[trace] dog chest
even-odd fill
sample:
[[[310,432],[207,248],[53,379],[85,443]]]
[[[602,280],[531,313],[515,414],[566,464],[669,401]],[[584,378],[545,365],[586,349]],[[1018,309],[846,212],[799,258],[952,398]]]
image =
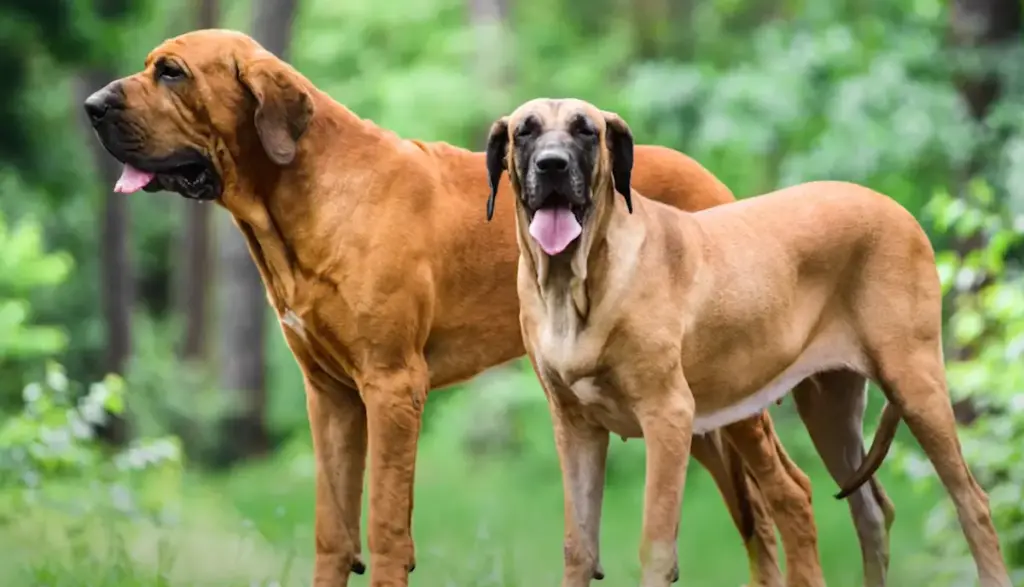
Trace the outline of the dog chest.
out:
[[[304,341],[308,342],[305,324],[301,318],[292,310],[287,308],[280,316],[281,323],[297,335]]]
[[[564,385],[561,392],[555,389],[555,393],[568,394],[567,408],[575,410],[587,421],[625,438],[642,438],[642,431],[631,405],[614,387],[607,376],[584,376]]]
[[[599,365],[605,337],[600,337],[591,329],[583,327],[575,320],[553,321],[549,320],[539,323],[532,338],[534,342],[534,354],[546,369],[556,374],[559,379],[566,382],[572,382],[595,372]]]
[[[543,357],[538,356],[538,364],[541,376],[548,385],[550,391],[558,396],[561,404],[567,409],[577,412],[584,420],[608,430],[625,438],[635,438],[643,435],[629,402],[618,391],[613,384],[613,377],[606,371],[597,372],[593,363],[590,369],[580,369],[581,364],[573,361],[558,363],[563,369],[555,368],[555,365],[547,363]],[[566,358],[564,353],[560,358]]]
[[[603,399],[601,389],[597,384],[595,377],[590,376],[581,378],[576,381],[569,386],[570,389],[578,401],[584,405],[591,405],[601,403]]]
[[[338,347],[338,343],[331,339],[323,338],[324,332],[317,330],[318,321],[315,314],[304,319],[300,314],[287,307],[278,314],[286,342],[307,377],[313,372],[320,372],[327,374],[330,378],[347,386],[356,385],[335,351]]]

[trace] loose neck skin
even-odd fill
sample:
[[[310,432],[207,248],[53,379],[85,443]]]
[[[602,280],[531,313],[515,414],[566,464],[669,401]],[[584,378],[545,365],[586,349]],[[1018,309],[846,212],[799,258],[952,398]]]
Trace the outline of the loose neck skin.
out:
[[[638,217],[647,215],[643,205],[634,194],[632,215],[627,209],[624,200],[614,189],[609,178],[595,184],[594,195],[595,206],[590,219],[586,221],[579,239],[561,254],[553,257],[548,255],[536,245],[529,233],[529,221],[517,193],[517,231],[521,253],[520,262],[534,279],[538,295],[549,308],[570,299],[581,321],[585,322],[592,307],[612,304],[629,281],[629,277],[636,268],[645,239],[645,223]],[[591,298],[590,291],[600,291],[600,297]],[[599,288],[587,287],[600,284]]]
[[[312,205],[330,199],[332,206],[347,205],[363,194],[353,193],[342,199],[336,197],[345,187],[351,174],[372,175],[375,171],[374,162],[378,161],[378,148],[386,144],[399,142],[398,136],[358,116],[310,84],[305,88],[313,99],[314,114],[297,145],[294,162],[284,166],[275,165],[265,154],[254,128],[238,144],[239,156],[232,156],[236,174],[221,202],[235,217],[252,225],[258,230],[269,229],[273,223],[287,223],[287,218],[299,218],[305,227],[318,218],[307,209]]]
[[[305,87],[314,101],[314,114],[297,145],[295,158],[289,165],[279,166],[269,160],[254,129],[240,138],[235,148],[228,146],[235,167],[228,166],[225,181],[225,192],[220,202],[232,215],[244,236],[265,283],[279,310],[294,297],[296,273],[308,276],[328,276],[334,274],[331,264],[338,263],[347,219],[352,218],[354,209],[364,203],[369,195],[367,191],[346,191],[347,185],[372,185],[372,176],[379,173],[374,163],[382,160],[380,151],[401,141],[397,136],[362,119],[310,84]],[[310,250],[299,250],[300,244]],[[301,228],[301,238],[295,238]],[[236,148],[241,155],[233,155]]]

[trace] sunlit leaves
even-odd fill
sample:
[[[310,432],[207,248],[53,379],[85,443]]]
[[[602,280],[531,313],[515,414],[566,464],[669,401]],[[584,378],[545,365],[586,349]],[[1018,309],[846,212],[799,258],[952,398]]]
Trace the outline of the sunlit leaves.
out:
[[[1007,544],[1024,545],[1024,534],[1018,530],[1024,521],[1024,509],[1020,498],[1024,482],[1024,470],[1019,466],[1024,456],[1024,282],[1020,260],[1011,256],[1013,249],[1024,243],[1024,235],[1015,229],[1012,217],[995,197],[990,185],[980,180],[970,182],[964,198],[953,198],[946,192],[938,192],[926,208],[926,215],[942,233],[963,237],[978,234],[983,236],[987,245],[962,256],[951,250],[941,252],[937,257],[945,291],[957,290],[956,305],[948,323],[947,332],[957,347],[968,351],[966,358],[947,356],[947,380],[954,399],[970,398],[982,414],[975,422],[959,430],[965,457],[975,475],[988,492],[994,518]],[[932,545],[952,562],[943,577],[953,582],[970,568],[966,545],[948,532],[937,532]],[[935,519],[953,519],[951,504],[942,503],[937,510]],[[1019,548],[1008,550],[1010,564],[1024,570]],[[983,275],[988,277],[984,284],[977,278]],[[930,483],[938,483],[934,477],[928,477]]]
[[[25,219],[10,228],[0,212],[0,365],[4,365],[5,359],[17,358],[21,359],[48,355],[62,350],[67,342],[65,333],[59,328],[31,324],[30,306],[27,298],[35,289],[62,284],[71,269],[71,262],[66,254],[45,252],[40,224],[31,219]]]
[[[111,484],[109,496],[115,509],[122,509],[125,504],[134,502],[130,487],[131,475],[167,468],[177,469],[181,461],[181,449],[179,441],[173,438],[136,439],[126,450],[111,456],[95,437],[95,427],[106,423],[109,413],[123,412],[126,390],[120,378],[113,376],[88,386],[85,392],[68,380],[63,367],[55,363],[48,363],[42,380],[28,384],[23,391],[24,404],[21,412],[7,419],[0,428],[0,488],[24,490],[26,497],[45,490],[48,483],[64,480]]]

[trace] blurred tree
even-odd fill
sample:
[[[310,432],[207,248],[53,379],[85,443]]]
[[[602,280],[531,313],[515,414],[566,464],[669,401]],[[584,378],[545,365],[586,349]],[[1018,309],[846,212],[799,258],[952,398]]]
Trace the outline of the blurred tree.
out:
[[[184,319],[184,331],[179,350],[179,357],[186,361],[202,362],[207,348],[208,293],[211,282],[211,207],[203,203],[178,198],[177,203],[182,212],[183,226],[177,235],[179,242],[172,252],[177,261],[173,283],[174,315]],[[220,4],[219,0],[196,0],[196,27],[202,29],[218,27]]]
[[[987,119],[1002,95],[1003,87],[999,65],[1007,50],[1020,46],[1022,29],[1022,10],[1020,0],[952,0],[949,9],[950,41],[954,48],[960,49],[964,61],[954,76],[954,81],[971,116],[982,129],[983,140],[972,150],[959,170],[956,191],[960,199],[966,199],[969,186],[976,176],[992,173],[994,166],[985,164],[995,158],[1005,137],[992,132]],[[968,234],[958,235],[951,245],[962,258],[986,248],[987,233],[980,226]],[[995,275],[984,271],[978,273],[973,281],[959,284],[952,296],[972,295],[991,282]],[[978,417],[978,409],[972,398],[968,397],[955,402],[957,419],[963,423],[971,423]],[[976,352],[975,346],[955,343],[952,354],[958,360],[968,359]]]
[[[4,81],[0,91],[0,165],[12,164],[31,180],[53,186],[68,178],[53,176],[49,137],[37,131],[39,119],[43,114],[40,106],[26,99],[26,93],[32,85],[34,72],[40,64],[50,60],[58,65],[73,66],[103,61],[115,43],[109,37],[109,32],[146,5],[128,0],[96,0],[92,2],[69,2],[62,0],[0,0],[0,68]]]
[[[42,227],[35,219],[27,218],[10,227],[0,212],[0,377],[16,385],[24,384],[19,363],[27,360],[35,362],[51,357],[67,346],[67,334],[58,327],[35,324],[31,304],[31,293],[39,288],[52,287],[64,282],[72,267],[69,256],[62,252],[54,253],[45,250]],[[10,409],[9,397],[3,397],[0,409]]]
[[[141,3],[124,0],[105,0],[87,3],[71,3],[58,0],[3,0],[0,4],[0,74],[5,78],[0,93],[0,166],[11,165],[28,181],[44,186],[65,188],[74,181],[68,169],[58,167],[65,162],[53,157],[52,135],[39,130],[46,126],[40,122],[48,114],[41,104],[27,98],[37,71],[45,62],[65,66],[89,65],[103,62],[113,44],[105,33],[129,17]],[[122,273],[117,266],[125,261],[124,233],[119,230],[126,212],[123,200],[108,200],[102,214],[105,244],[100,252],[103,257],[100,279],[108,289],[104,298],[104,314],[107,318],[109,341],[105,365],[120,371],[127,353],[129,337],[127,314],[130,310],[131,272]],[[82,75],[78,85],[94,88],[97,80],[109,80],[109,72],[96,69]],[[106,178],[118,172],[106,166],[102,169]],[[115,430],[116,437],[124,431]]]
[[[227,214],[219,214],[217,224],[218,258],[217,276],[219,288],[218,327],[220,347],[218,351],[220,388],[230,395],[229,413],[222,422],[221,463],[230,463],[243,458],[264,453],[270,444],[265,418],[266,398],[265,379],[266,293],[245,241]],[[268,50],[287,61],[297,0],[253,0],[253,36]]]
[[[480,91],[494,96],[500,101],[510,94],[513,83],[508,29],[507,22],[509,15],[509,0],[468,0],[468,8],[469,20],[475,36],[476,52],[474,53],[475,71],[479,84]],[[484,127],[475,134],[481,137],[480,144],[488,129]],[[468,145],[473,149],[478,149],[479,145]]]
[[[112,192],[121,171],[121,166],[92,135],[92,131],[86,126],[85,136],[104,191],[101,215],[99,223],[101,234],[99,241],[99,277],[101,292],[101,302],[106,334],[106,350],[103,361],[103,368],[106,373],[124,374],[131,351],[131,319],[135,300],[133,263],[130,255],[129,208],[129,197]],[[74,93],[76,105],[80,105],[93,92],[110,82],[116,75],[109,66],[88,67],[76,76]],[[119,445],[126,442],[129,434],[127,421],[120,415],[112,415],[103,430],[103,437]],[[77,116],[88,126],[84,113],[79,106]]]
[[[87,132],[89,149],[104,190],[100,223],[99,262],[100,299],[106,335],[106,345],[102,367],[105,373],[124,374],[132,351],[132,316],[135,304],[135,274],[133,260],[130,254],[131,246],[129,199],[120,194],[115,194],[112,188],[120,174],[121,165],[109,155],[98,141]],[[103,48],[96,51],[77,74],[74,81],[76,113],[80,120],[86,119],[80,106],[90,94],[116,78],[119,57],[117,36],[112,34],[113,40],[105,40],[102,35],[104,27],[91,23],[78,21]],[[125,444],[130,436],[129,423],[123,414],[112,414],[99,431],[106,440],[119,445]],[[127,16],[134,3],[129,0],[97,0],[92,6],[97,17],[109,19]],[[75,14],[80,20],[83,15]]]
[[[635,47],[635,55],[640,60],[649,60],[665,57],[664,47],[666,43],[666,39],[676,37],[675,24],[670,18],[670,2],[666,0],[632,0],[629,12],[633,29],[633,40]]]

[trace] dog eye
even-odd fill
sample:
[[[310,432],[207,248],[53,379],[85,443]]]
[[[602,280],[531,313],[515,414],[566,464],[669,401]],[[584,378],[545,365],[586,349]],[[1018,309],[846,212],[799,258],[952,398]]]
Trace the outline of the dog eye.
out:
[[[514,133],[514,138],[519,139],[526,138],[533,135],[538,126],[537,120],[531,116],[525,119],[516,129]]]
[[[170,62],[160,62],[155,69],[155,73],[158,79],[169,81],[176,81],[185,77],[185,73],[183,69],[176,65]]]
[[[588,125],[579,125],[576,130],[577,134],[588,138],[596,136],[596,130]]]

